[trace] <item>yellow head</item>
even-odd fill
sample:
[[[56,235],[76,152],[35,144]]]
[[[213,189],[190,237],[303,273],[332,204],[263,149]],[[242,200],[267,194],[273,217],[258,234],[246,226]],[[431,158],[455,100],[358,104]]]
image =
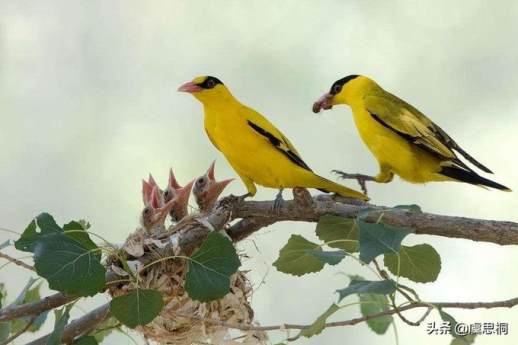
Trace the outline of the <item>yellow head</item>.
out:
[[[177,91],[190,93],[201,102],[205,105],[225,101],[229,99],[233,99],[232,95],[228,89],[218,78],[210,76],[201,76],[194,79],[190,82],[183,84]]]
[[[313,106],[313,112],[317,113],[322,109],[331,109],[333,105],[345,104],[350,105],[357,96],[362,97],[365,91],[378,86],[375,82],[365,76],[357,75],[350,75],[334,82],[329,91],[316,101]]]

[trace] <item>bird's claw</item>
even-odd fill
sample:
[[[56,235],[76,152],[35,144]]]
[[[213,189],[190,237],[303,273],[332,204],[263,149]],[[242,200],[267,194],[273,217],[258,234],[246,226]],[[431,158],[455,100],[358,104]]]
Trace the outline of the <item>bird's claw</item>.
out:
[[[273,210],[278,213],[279,213],[284,203],[284,200],[282,195],[282,191],[276,195],[273,206]]]
[[[367,195],[368,193],[366,185],[366,181],[373,181],[374,177],[368,175],[358,174],[352,174],[337,170],[335,170],[331,171],[340,177],[338,178],[345,179],[354,179],[357,181],[361,188],[364,194]]]

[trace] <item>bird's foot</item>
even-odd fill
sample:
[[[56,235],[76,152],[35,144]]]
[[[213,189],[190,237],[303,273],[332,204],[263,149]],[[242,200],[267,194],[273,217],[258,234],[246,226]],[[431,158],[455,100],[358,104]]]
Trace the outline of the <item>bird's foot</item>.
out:
[[[364,194],[367,195],[368,193],[366,185],[366,181],[375,181],[375,178],[372,176],[361,174],[352,174],[337,170],[333,170],[332,172],[336,174],[342,179],[356,179],[359,184]]]
[[[281,189],[276,196],[274,202],[273,206],[273,210],[278,213],[279,213],[284,203],[284,200],[282,194],[283,190]]]
[[[253,196],[249,193],[247,193],[240,196],[237,196],[237,200],[240,202],[244,202],[246,198]]]

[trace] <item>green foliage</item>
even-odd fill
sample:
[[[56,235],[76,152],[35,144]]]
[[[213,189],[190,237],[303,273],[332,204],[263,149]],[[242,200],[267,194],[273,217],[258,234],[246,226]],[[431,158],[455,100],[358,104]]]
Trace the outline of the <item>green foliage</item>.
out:
[[[357,220],[359,228],[359,242],[360,260],[366,263],[370,263],[373,259],[382,254],[399,252],[402,240],[409,234],[413,232],[411,229],[399,228],[381,222],[377,223],[368,223],[360,217]]]
[[[336,265],[341,262],[344,258],[346,254],[343,250],[330,251],[316,250],[309,250],[308,249],[307,254],[313,256],[322,262],[331,265]]]
[[[320,240],[328,244],[329,247],[342,249],[349,253],[353,253],[358,251],[358,238],[357,227],[354,220],[352,219],[342,217],[328,214],[321,217],[320,218],[316,228],[316,234]]]
[[[309,327],[304,329],[298,334],[296,338],[303,336],[308,338],[321,333],[325,327],[325,323],[330,316],[340,309],[338,305],[332,304],[329,308],[314,321]]]
[[[94,336],[83,336],[79,338],[72,344],[75,345],[97,345],[99,344],[97,340]]]
[[[71,304],[66,307],[60,310],[54,310],[55,320],[54,330],[50,335],[47,341],[46,345],[57,345],[61,344],[61,339],[63,331],[68,322],[70,316],[69,314],[71,309],[73,305]]]
[[[100,256],[97,249],[90,249],[84,246],[82,241],[67,236],[62,233],[55,233],[41,238],[35,248],[34,256],[35,268],[38,274],[47,279],[50,288],[63,292],[80,296],[92,296],[101,291],[105,285],[105,268],[100,261]]]
[[[451,342],[450,345],[469,345],[474,344],[476,336],[476,334],[471,334],[460,337],[454,337]]]
[[[366,316],[379,313],[388,310],[390,306],[388,299],[386,295],[375,294],[369,293],[359,293],[360,309],[363,316]],[[371,330],[378,334],[384,334],[387,330],[390,325],[393,321],[393,317],[390,315],[384,315],[367,321],[367,324]]]
[[[227,294],[230,288],[230,276],[235,273],[241,264],[239,258],[233,245],[229,239],[217,232],[211,232],[201,246],[191,257],[189,261],[189,269],[186,278],[185,288],[188,294],[191,299],[206,302],[221,298]]]
[[[351,281],[348,287],[342,289],[336,290],[339,294],[339,302],[349,295],[359,293],[363,293],[378,294],[385,295],[393,293],[395,291],[396,285],[394,281],[390,280],[375,281],[359,280],[355,277],[351,277]]]
[[[54,219],[50,214],[46,213],[42,213],[33,220],[26,228],[19,239],[15,243],[15,248],[22,251],[30,252],[34,252],[36,246],[41,239],[49,235],[63,232],[63,229],[58,226]]]
[[[0,322],[0,341],[2,342],[6,340],[11,332],[11,323],[9,322]]]
[[[102,323],[98,325],[95,331],[91,333],[95,338],[98,343],[101,343],[104,339],[106,337],[114,331],[118,330],[120,326],[120,323],[115,317],[111,316],[107,318],[102,322]]]
[[[305,274],[320,271],[324,266],[324,262],[313,254],[311,253],[322,250],[320,246],[310,241],[299,235],[292,235],[285,246],[280,250],[278,259],[273,264],[279,271],[285,273],[297,276],[301,276]]]
[[[32,286],[36,280],[31,278],[15,301],[14,301],[12,305],[18,305],[35,302],[41,300],[40,291],[41,284],[37,284],[36,286],[32,287]],[[16,319],[12,321],[11,330],[12,333],[16,333],[26,327],[26,325],[31,321],[31,317],[27,316]],[[37,316],[28,329],[31,332],[35,332],[41,328],[47,317],[49,311],[46,311]]]
[[[431,246],[427,244],[419,244],[421,245],[409,246],[401,246],[399,253],[400,262],[399,275],[415,282],[425,283],[432,282],[436,280],[441,269],[441,258],[435,249]],[[394,253],[389,253],[384,256],[384,264],[394,275],[398,275],[398,255]]]
[[[149,323],[160,313],[164,305],[162,296],[158,290],[138,288],[125,295],[119,296],[112,299],[110,303],[110,311],[121,323],[131,328]]]

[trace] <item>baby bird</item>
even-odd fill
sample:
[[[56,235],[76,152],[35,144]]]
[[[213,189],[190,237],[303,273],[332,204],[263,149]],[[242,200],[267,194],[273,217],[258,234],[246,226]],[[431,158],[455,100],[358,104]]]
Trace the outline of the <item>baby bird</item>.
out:
[[[188,203],[190,195],[194,180],[190,181],[188,184],[183,187],[178,183],[171,167],[169,174],[169,180],[168,185],[165,190],[163,194],[163,201],[165,204],[174,199],[174,204],[170,212],[173,221],[177,222],[179,221],[188,215]]]
[[[174,199],[164,204],[158,186],[153,186],[149,194],[149,183],[143,180],[143,194],[145,207],[141,213],[141,225],[149,232],[154,231],[158,232],[164,228],[164,223],[167,216],[175,204],[175,200]]]
[[[213,161],[206,173],[198,178],[195,183],[193,189],[193,193],[197,204],[201,213],[205,213],[211,211],[215,204],[219,196],[230,182],[235,179],[227,179],[220,181],[216,181],[214,173],[215,161]]]

